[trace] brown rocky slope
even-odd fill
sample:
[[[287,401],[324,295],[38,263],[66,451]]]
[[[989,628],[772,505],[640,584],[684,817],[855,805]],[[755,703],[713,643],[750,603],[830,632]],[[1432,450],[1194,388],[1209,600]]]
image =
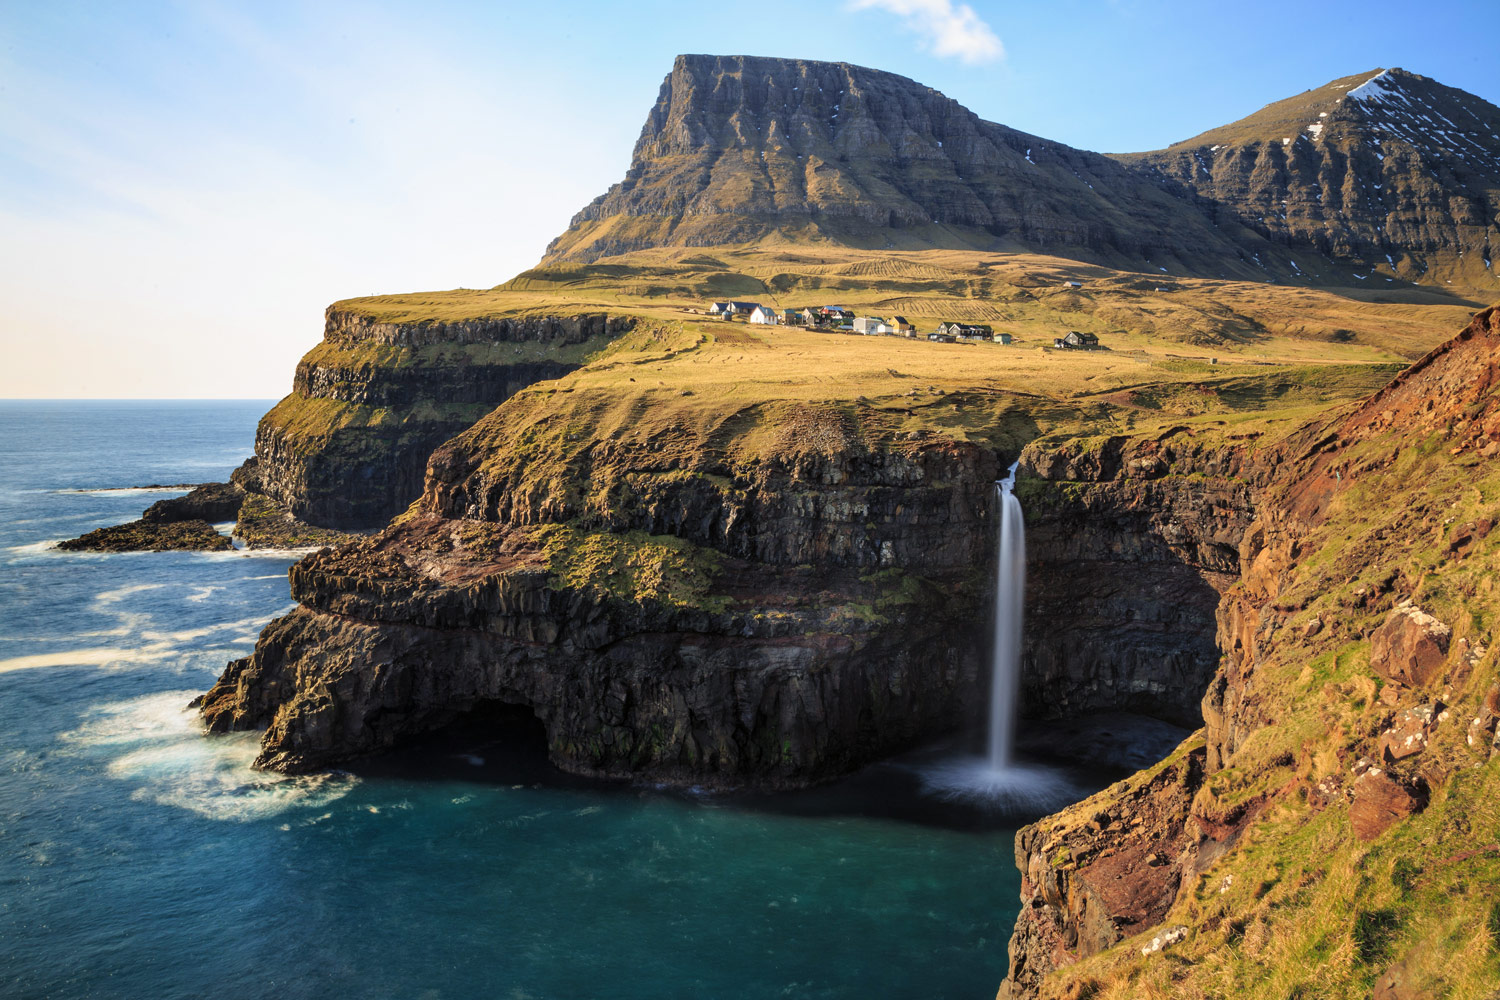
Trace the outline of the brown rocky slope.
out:
[[[1240,581],[1226,591],[1218,610],[1218,644],[1224,659],[1202,702],[1206,728],[1164,763],[1022,831],[1016,842],[1024,898],[1002,997],[1152,996],[1491,997],[1500,978],[1500,908],[1491,891],[1500,878],[1500,765],[1495,734],[1500,702],[1493,638],[1497,552],[1490,534],[1500,493],[1500,312],[1492,309],[1363,404],[1306,426],[1256,455],[1261,478],[1255,518],[1239,545]]]

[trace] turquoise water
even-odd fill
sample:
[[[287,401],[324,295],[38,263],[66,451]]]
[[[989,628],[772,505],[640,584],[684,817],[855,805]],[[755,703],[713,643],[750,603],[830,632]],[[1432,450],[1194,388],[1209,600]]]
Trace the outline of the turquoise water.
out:
[[[531,745],[497,745],[463,732],[347,772],[292,779],[250,771],[256,736],[203,737],[184,703],[210,685],[229,658],[247,654],[261,625],[289,607],[285,571],[293,557],[232,554],[70,554],[48,548],[45,542],[133,518],[162,493],[67,491],[223,479],[249,452],[264,402],[139,404],[0,403],[0,918],[0,994],[11,998],[344,997],[436,998],[991,997],[1003,976],[1019,886],[1011,848],[1015,820],[983,815],[919,794],[909,768],[890,765],[829,789],[783,797],[705,797],[579,781],[552,772]]]

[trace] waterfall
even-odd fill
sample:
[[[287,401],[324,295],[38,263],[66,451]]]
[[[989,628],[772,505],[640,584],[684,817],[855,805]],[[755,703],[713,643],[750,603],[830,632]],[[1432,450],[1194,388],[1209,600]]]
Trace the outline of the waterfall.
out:
[[[1024,601],[1025,549],[1023,515],[1019,502],[1012,492],[1019,462],[1012,465],[1006,478],[997,483],[997,497],[1000,509],[994,620],[991,705],[989,731],[989,766],[997,771],[1009,768],[1012,762],[1020,673],[1020,660]]]

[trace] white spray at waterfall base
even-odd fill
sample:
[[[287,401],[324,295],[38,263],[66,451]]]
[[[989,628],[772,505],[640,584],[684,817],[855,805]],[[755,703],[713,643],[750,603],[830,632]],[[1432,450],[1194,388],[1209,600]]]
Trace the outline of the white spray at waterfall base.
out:
[[[1014,757],[1021,668],[1026,563],[1024,514],[1013,491],[1019,462],[1014,463],[995,487],[999,514],[990,708],[987,757],[950,760],[924,769],[923,786],[943,798],[974,799],[1006,809],[1050,811],[1077,799],[1077,790],[1065,776],[1046,767],[1015,764]]]

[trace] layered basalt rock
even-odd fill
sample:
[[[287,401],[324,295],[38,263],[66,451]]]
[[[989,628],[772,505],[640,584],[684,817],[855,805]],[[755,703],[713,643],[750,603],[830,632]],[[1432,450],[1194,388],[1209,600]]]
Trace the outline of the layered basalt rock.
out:
[[[589,441],[564,454],[569,483],[538,490],[540,470],[521,445],[529,417],[524,404],[506,407],[434,454],[422,503],[380,535],[348,548],[321,552],[292,568],[297,611],[269,626],[251,657],[234,662],[201,704],[213,730],[267,727],[258,765],[291,771],[313,769],[392,746],[490,700],[529,707],[544,726],[553,762],[576,772],[689,783],[789,786],[819,781],[974,720],[984,642],[975,570],[985,562],[996,455],[982,448],[939,440],[886,448],[864,440],[842,415],[812,408],[776,415],[784,436],[773,454],[730,460],[715,447],[663,469],[674,442]]]
[[[1030,566],[1023,685],[1025,713],[1034,717],[1058,717],[1103,710],[1130,710],[1195,727],[1200,723],[1199,702],[1219,663],[1214,639],[1215,612],[1222,592],[1239,577],[1237,542],[1253,518],[1253,488],[1245,473],[1245,444],[1219,441],[1206,445],[1182,427],[1151,439],[1117,437],[1059,442],[1044,440],[1030,444],[1021,456]]]
[[[379,527],[420,496],[427,457],[435,447],[466,428],[521,388],[575,371],[583,355],[630,326],[631,319],[597,314],[390,322],[337,304],[327,310],[324,341],[298,364],[292,392],[262,419],[255,438],[262,491],[299,519],[320,527],[355,530]]]

